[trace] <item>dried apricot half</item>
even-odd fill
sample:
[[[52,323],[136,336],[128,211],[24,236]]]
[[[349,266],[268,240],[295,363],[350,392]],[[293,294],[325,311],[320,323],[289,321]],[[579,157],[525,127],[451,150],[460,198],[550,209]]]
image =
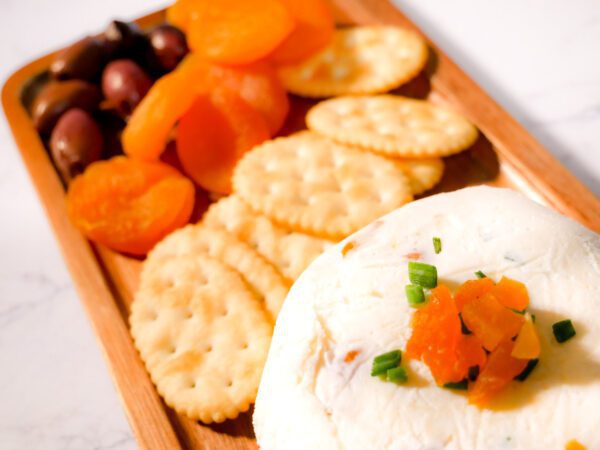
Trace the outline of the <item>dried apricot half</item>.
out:
[[[275,50],[268,58],[278,64],[290,64],[297,63],[311,56],[326,46],[332,40],[335,24],[331,12],[325,1],[321,0],[281,0],[295,18],[297,23],[294,30]]]
[[[283,125],[289,111],[289,103],[287,93],[280,81],[275,70],[268,64],[264,62],[259,62],[248,65],[235,67],[228,66],[210,65],[207,76],[210,89],[228,89],[236,93],[251,106],[261,113],[266,121],[271,135],[275,135]]]
[[[250,63],[263,58],[273,51],[295,28],[295,20],[287,8],[278,0],[197,0],[189,3],[190,15],[191,19],[186,28],[189,46],[198,55],[214,62],[233,65]]]
[[[76,227],[91,240],[115,250],[134,255],[142,255],[148,252],[156,243],[173,230],[187,223],[193,208],[195,192],[193,183],[167,164],[159,162],[146,162],[119,156],[109,160],[96,162],[89,166],[83,174],[75,178],[69,187],[67,195],[67,206],[69,217]]]
[[[216,90],[212,95],[199,97],[181,119],[177,130],[177,153],[185,172],[200,186],[210,191],[225,194],[231,192],[231,175],[238,160],[248,150],[269,138],[269,131],[266,123],[261,114],[250,106],[236,94],[228,90]]]
[[[173,127],[183,113],[191,107],[197,92],[201,93],[206,87],[206,82],[202,82],[202,77],[207,73],[206,64],[197,58],[189,56],[179,65],[177,69],[156,81],[142,101],[133,112],[122,134],[122,141],[125,153],[133,158],[150,161],[157,159],[164,150]]]

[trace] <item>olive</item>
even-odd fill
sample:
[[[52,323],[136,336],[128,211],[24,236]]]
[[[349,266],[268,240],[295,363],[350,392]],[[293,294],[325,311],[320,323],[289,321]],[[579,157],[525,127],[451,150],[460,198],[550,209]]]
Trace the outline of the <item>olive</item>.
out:
[[[133,57],[144,53],[148,47],[148,42],[145,36],[140,29],[135,23],[129,23],[116,20],[111,22],[101,37],[109,54],[112,59],[125,58]]]
[[[64,113],[60,118],[51,134],[50,143],[51,156],[63,180],[68,183],[77,175],[83,172],[89,164],[99,159],[103,146],[103,137],[98,125],[88,112],[78,108],[73,108]]]
[[[55,56],[49,70],[52,75],[57,78],[62,80],[69,79],[80,79],[90,81],[97,80],[102,70],[105,60],[105,51],[101,43],[97,38],[87,37],[61,51]]]
[[[80,108],[87,111],[92,111],[97,108],[101,99],[101,94],[99,89],[93,84],[80,80],[67,80],[65,81],[52,81],[48,83],[43,87],[35,98],[31,107],[31,113],[34,126],[42,135],[46,135],[50,133],[61,115],[70,108]]]
[[[114,61],[108,64],[105,69],[102,76],[102,90],[105,96],[114,106],[120,113],[126,116],[130,115],[149,90],[152,84],[152,80],[134,61],[123,59]]]
[[[172,71],[188,52],[188,48],[185,36],[178,28],[170,25],[161,25],[150,32],[149,37],[151,47],[161,68],[166,71]]]
[[[123,154],[123,150],[122,146],[121,137],[122,132],[126,124],[125,120],[113,110],[104,110],[96,112],[95,117],[101,128],[104,144],[102,152],[102,158],[106,159]]]

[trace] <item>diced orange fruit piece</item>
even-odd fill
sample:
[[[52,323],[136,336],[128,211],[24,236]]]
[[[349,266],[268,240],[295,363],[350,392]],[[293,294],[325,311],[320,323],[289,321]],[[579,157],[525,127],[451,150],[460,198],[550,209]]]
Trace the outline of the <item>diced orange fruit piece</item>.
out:
[[[192,182],[168,165],[160,162],[147,162],[134,160],[121,156],[109,160],[96,162],[89,166],[84,173],[73,180],[67,194],[67,206],[70,219],[89,239],[115,250],[136,255],[142,255],[148,252],[156,243],[173,230],[187,223],[193,208],[195,191]]]
[[[482,296],[491,290],[494,286],[493,280],[485,276],[484,278],[467,281],[460,286],[455,295],[455,300],[458,311],[462,312],[464,305],[473,300]]]
[[[430,297],[427,303],[415,312],[412,319],[412,334],[407,344],[406,352],[406,356],[413,359],[420,359],[427,351],[434,351],[438,348],[448,345],[454,348],[458,339],[461,334],[461,326],[457,311],[450,290],[444,285],[440,285],[431,291]]]
[[[187,57],[176,70],[160,78],[151,88],[131,116],[122,134],[122,140],[125,153],[133,158],[150,161],[157,159],[165,148],[169,136],[174,125],[184,112],[190,108],[195,98],[196,90],[200,92],[206,88],[206,82],[202,82],[201,78],[206,72],[206,65],[201,63],[199,59],[191,57]]]
[[[287,94],[279,79],[275,70],[265,62],[258,62],[250,65],[235,67],[220,66],[213,64],[209,65],[207,77],[210,89],[228,89],[235,92],[251,106],[261,113],[267,122],[271,136],[275,134],[282,126],[289,111],[289,102]]]
[[[526,309],[529,304],[529,295],[526,286],[520,282],[503,276],[502,278],[494,287],[491,291],[498,301],[505,306],[520,311]]]
[[[462,318],[468,329],[480,339],[487,350],[491,351],[495,349],[501,341],[509,339],[517,335],[522,327],[524,320],[524,316],[514,312],[502,305],[490,292],[480,297],[475,299],[464,305],[462,313]]]
[[[185,29],[188,39],[188,43],[192,51],[205,58],[218,63],[235,65],[251,63],[265,57],[286,39],[295,28],[295,21],[292,15],[280,0],[196,0],[189,4],[191,19]]]
[[[470,389],[468,393],[469,403],[482,407],[488,405],[491,400],[500,392],[518,375],[524,370],[527,365],[527,360],[517,359],[511,356],[514,344],[511,340],[505,340],[497,346],[493,352],[488,357],[487,363]]]
[[[295,18],[297,23],[294,30],[275,50],[269,57],[271,60],[279,64],[288,64],[297,63],[307,58],[320,50],[324,47],[331,41],[335,27],[333,17],[329,8],[325,1],[321,0],[281,0]]]
[[[225,194],[231,192],[231,176],[236,163],[243,154],[254,146],[269,138],[269,131],[266,123],[261,114],[251,107],[236,94],[228,90],[213,91],[212,96],[200,96],[191,107],[182,117],[177,130],[177,153],[185,172],[200,186],[210,191]]]
[[[576,440],[574,439],[568,442],[565,447],[565,450],[587,450],[586,447]]]
[[[431,291],[430,297],[426,305],[418,309],[414,314],[412,320],[412,334],[407,344],[406,357],[414,359],[422,359],[429,367],[436,381],[441,384],[450,381],[457,381],[454,369],[456,358],[455,352],[461,336],[461,326],[457,311],[449,289],[445,285],[440,285]]]
[[[541,350],[541,344],[534,324],[529,317],[523,325],[515,342],[515,345],[511,354],[514,357],[520,359],[536,359],[539,357]]]
[[[483,368],[487,359],[487,354],[483,348],[481,340],[476,335],[462,335],[458,343],[456,350],[455,373],[454,379],[449,381],[459,381],[465,378],[468,374],[469,368],[476,366]]]

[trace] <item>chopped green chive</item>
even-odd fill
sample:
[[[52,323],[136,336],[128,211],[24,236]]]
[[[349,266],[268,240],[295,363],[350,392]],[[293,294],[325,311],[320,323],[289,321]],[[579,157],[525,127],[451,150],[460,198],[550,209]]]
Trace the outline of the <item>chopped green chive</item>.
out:
[[[476,272],[475,271],[475,275],[478,279],[487,278],[487,275],[480,270]]]
[[[390,369],[397,367],[401,361],[401,354],[400,350],[395,350],[379,355],[374,358],[372,367],[371,372],[371,376],[375,376],[384,375]]]
[[[415,285],[406,285],[405,290],[406,294],[408,303],[412,306],[423,304],[425,301],[425,295],[422,287]]]
[[[565,342],[575,336],[576,332],[571,320],[567,319],[558,322],[552,325],[553,332],[557,342],[561,343]]]
[[[527,378],[537,365],[539,361],[538,359],[531,359],[533,360],[529,360],[527,365],[523,371],[513,379],[520,381],[525,381]]]
[[[469,380],[465,379],[459,382],[452,382],[446,383],[442,386],[445,388],[457,390],[467,390],[468,386],[468,381]]]
[[[525,315],[526,311],[527,310],[520,310],[512,308],[510,308],[512,311],[520,315]]]
[[[441,238],[437,237],[433,237],[433,245],[435,253],[438,254],[442,251],[442,243]]]
[[[395,367],[387,370],[386,375],[386,380],[398,384],[406,382],[408,378],[406,371],[403,367]]]
[[[479,366],[473,366],[468,369],[468,380],[471,381],[476,381],[476,380],[479,375],[480,370]]]
[[[410,261],[408,264],[409,274],[409,278],[412,284],[418,285],[427,288],[435,288],[437,285],[437,271],[436,267],[425,263]]]
[[[462,334],[467,335],[473,334],[472,333],[469,329],[464,322],[463,318],[461,313],[459,313],[459,317],[461,324],[461,330]]]
[[[531,316],[531,319],[533,323],[536,323],[536,315],[534,314],[529,315]]]

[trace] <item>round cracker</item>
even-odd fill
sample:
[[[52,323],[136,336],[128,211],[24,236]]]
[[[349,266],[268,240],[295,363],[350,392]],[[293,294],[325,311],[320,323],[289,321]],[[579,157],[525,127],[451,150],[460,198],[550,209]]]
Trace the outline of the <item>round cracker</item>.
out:
[[[396,164],[400,166],[405,172],[409,179],[413,195],[418,195],[434,187],[442,178],[444,170],[444,164],[442,158],[432,158],[428,159],[399,159],[395,160]]]
[[[356,149],[340,145],[310,132],[301,132],[288,137],[280,138],[264,143],[245,155],[234,170],[233,183],[235,192],[254,209],[278,223],[295,230],[335,240],[343,238],[381,216],[406,203],[412,199],[409,182],[402,169],[388,159]]]
[[[254,295],[237,272],[207,255],[202,253],[195,255],[184,255],[173,258],[162,259],[162,263],[145,266],[140,288],[135,297],[130,318],[132,336],[152,379],[165,402],[179,413],[204,423],[219,422],[237,417],[240,413],[246,411],[255,399],[262,371],[268,351],[272,332],[271,322]]]
[[[280,70],[280,76],[285,87],[294,94],[309,97],[324,97],[353,94],[374,94],[388,91],[408,81],[417,75],[424,67],[428,58],[427,46],[421,37],[413,32],[402,28],[390,26],[362,26],[336,30],[330,44],[319,53],[297,65],[285,67]]]
[[[250,245],[262,256],[273,265],[287,278],[295,281],[309,264],[318,256],[335,242],[295,231],[278,225],[264,215],[255,212],[235,194],[217,201],[208,209],[203,218],[203,223],[207,226],[226,230],[242,241]]]
[[[365,97],[341,97],[320,102],[309,111],[306,118],[307,124],[310,129],[341,143],[359,146],[391,157],[420,158],[440,157],[460,152],[474,143],[478,135],[476,127],[465,118],[457,113],[425,101],[390,95]]]
[[[152,251],[147,264],[161,264],[164,259],[184,255],[205,253],[214,258],[219,260],[240,273],[250,286],[264,302],[266,308],[275,321],[291,284],[268,262],[251,247],[226,231],[212,228],[199,224],[189,225],[172,233],[160,242]]]

